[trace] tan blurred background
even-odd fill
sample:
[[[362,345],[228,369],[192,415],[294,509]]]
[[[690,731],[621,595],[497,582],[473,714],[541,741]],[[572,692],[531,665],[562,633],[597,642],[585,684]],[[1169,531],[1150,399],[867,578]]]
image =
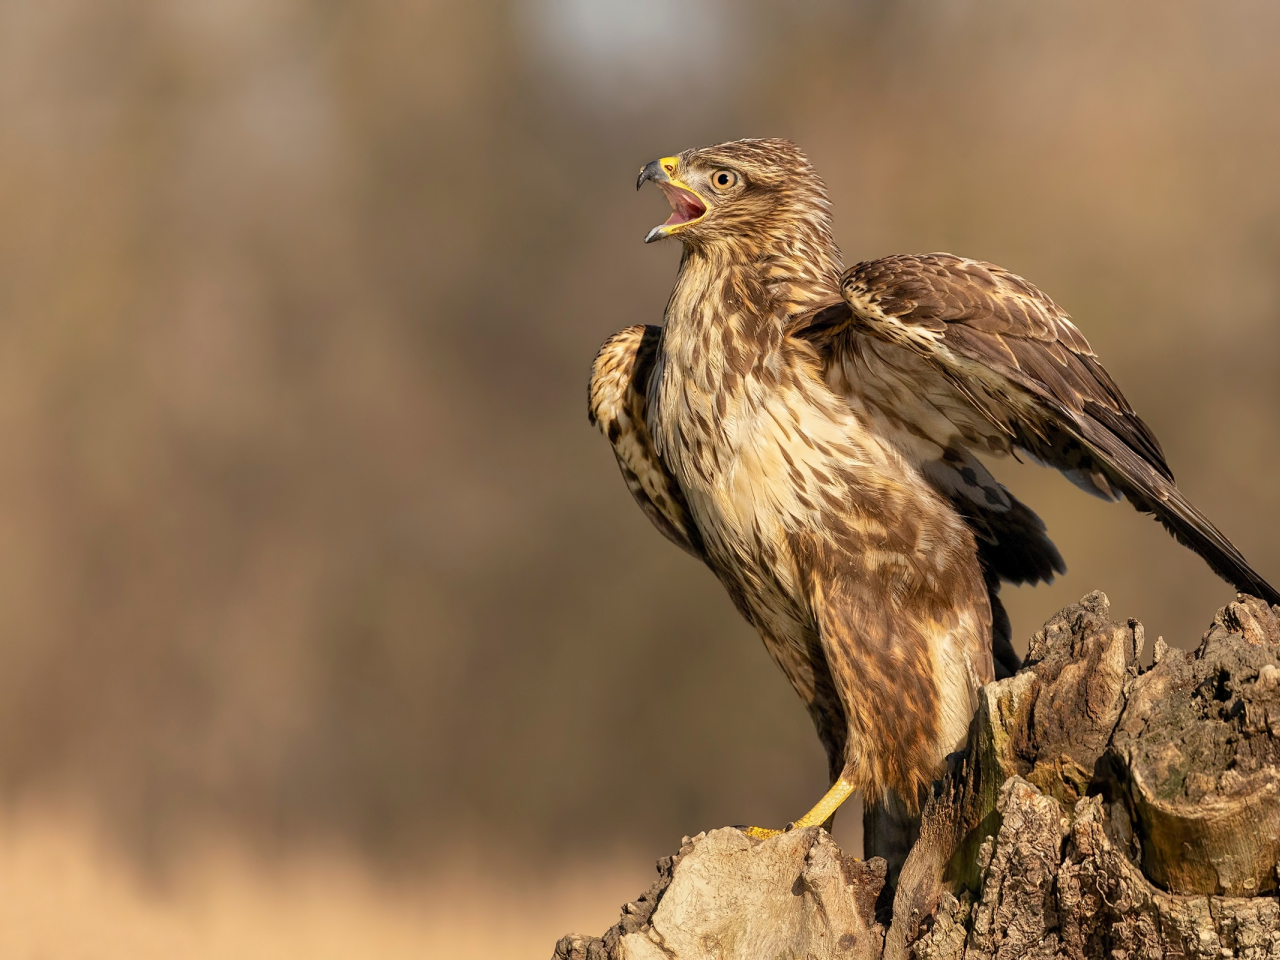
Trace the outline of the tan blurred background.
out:
[[[660,319],[679,251],[639,241],[666,213],[660,195],[630,188],[642,162],[688,147],[744,136],[789,136],[807,149],[829,182],[846,260],[941,249],[992,260],[1030,277],[1070,310],[1165,448],[1183,487],[1274,583],[1280,568],[1280,6],[1255,2],[730,2],[726,0],[362,0],[3,0],[0,16],[0,957],[546,957],[560,932],[603,930],[685,833],[730,822],[785,823],[822,789],[822,755],[799,703],[711,577],[653,531],[627,495],[606,445],[585,423],[585,373],[599,341],[621,326]],[[1000,475],[1043,515],[1072,569],[1055,586],[1007,593],[1020,640],[1059,606],[1096,587],[1173,644],[1191,645],[1231,590],[1144,517],[1085,497],[1055,475],[1007,464]],[[837,838],[857,847],[857,816],[844,816]]]

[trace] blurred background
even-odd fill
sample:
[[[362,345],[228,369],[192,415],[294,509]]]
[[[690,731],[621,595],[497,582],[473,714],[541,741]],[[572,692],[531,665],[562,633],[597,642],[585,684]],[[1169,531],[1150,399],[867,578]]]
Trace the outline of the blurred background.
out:
[[[941,249],[995,261],[1032,279],[1069,310],[1163,444],[1182,486],[1272,582],[1280,582],[1280,8],[1271,3],[962,0],[765,3],[722,0],[362,0],[4,0],[0,15],[0,955],[20,958],[546,956],[564,931],[603,932],[685,834],[727,823],[784,824],[825,787],[822,754],[802,707],[711,575],[658,536],[628,497],[606,443],[585,422],[586,373],[599,342],[623,325],[659,321],[680,251],[639,241],[668,212],[659,192],[631,189],[643,162],[690,147],[746,136],[790,136],[807,150],[829,184],[846,261]],[[1055,474],[1003,463],[997,473],[1045,518],[1071,569],[1052,586],[1005,593],[1020,643],[1055,610],[1095,587],[1174,645],[1191,646],[1232,590],[1145,517],[1086,497]],[[837,823],[837,840],[860,850],[856,810]]]

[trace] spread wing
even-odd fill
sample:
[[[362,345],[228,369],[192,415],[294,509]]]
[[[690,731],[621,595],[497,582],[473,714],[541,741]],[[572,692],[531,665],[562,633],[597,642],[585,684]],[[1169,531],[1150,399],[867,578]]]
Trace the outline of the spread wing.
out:
[[[814,316],[801,334],[828,343],[840,357],[888,356],[952,423],[964,444],[998,453],[1018,450],[1060,470],[1081,487],[1109,500],[1125,496],[1139,510],[1154,514],[1178,540],[1197,552],[1217,573],[1239,589],[1278,604],[1280,593],[1255,572],[1228,539],[1179,492],[1156,437],[1134,412],[1066,313],[1029,282],[996,266],[943,254],[893,257],[857,264],[840,281],[844,302]],[[906,353],[922,365],[912,369],[899,355]]]
[[[593,364],[589,390],[589,418],[611,443],[625,481],[636,502],[664,536],[697,558],[705,560],[701,537],[677,481],[655,452],[646,423],[647,392],[661,330],[658,326],[637,325],[625,329],[609,338],[602,346]]]

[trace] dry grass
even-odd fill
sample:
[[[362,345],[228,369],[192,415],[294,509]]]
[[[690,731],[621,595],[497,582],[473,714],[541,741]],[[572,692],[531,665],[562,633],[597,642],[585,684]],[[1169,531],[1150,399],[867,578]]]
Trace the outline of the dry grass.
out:
[[[131,863],[108,849],[82,819],[45,813],[8,815],[0,826],[0,955],[9,960],[269,960],[304,957],[316,960],[431,958],[466,960],[549,956],[556,938],[571,930],[599,932],[616,920],[619,904],[639,893],[652,877],[636,871],[641,857],[611,858],[548,874],[486,875],[483,859],[445,870],[433,881],[390,882],[352,857],[339,854],[297,856],[268,864],[231,840],[187,857],[161,881],[140,875]]]

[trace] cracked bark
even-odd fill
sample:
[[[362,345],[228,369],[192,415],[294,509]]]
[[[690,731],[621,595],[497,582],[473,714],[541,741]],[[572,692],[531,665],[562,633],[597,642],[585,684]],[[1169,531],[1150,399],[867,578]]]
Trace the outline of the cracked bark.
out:
[[[1157,639],[1151,667],[1139,666],[1145,642],[1142,624],[1113,622],[1106,597],[1097,592],[1058,613],[1032,639],[1026,664],[1017,676],[984,687],[965,752],[955,756],[925,810],[920,838],[907,860],[889,912],[884,901],[885,863],[847,858],[820,827],[758,841],[728,827],[685,839],[677,854],[658,863],[659,878],[603,937],[569,935],[556,944],[554,960],[673,960],[800,957],[809,958],[951,960],[1069,958],[1280,958],[1280,610],[1243,595],[1219,612],[1195,653],[1173,651]]]

